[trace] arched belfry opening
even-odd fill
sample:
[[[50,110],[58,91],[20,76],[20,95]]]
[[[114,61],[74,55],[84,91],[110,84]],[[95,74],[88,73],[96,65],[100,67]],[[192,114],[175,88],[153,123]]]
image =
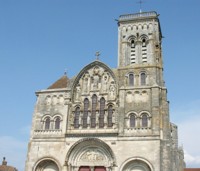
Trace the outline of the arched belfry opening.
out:
[[[104,142],[98,139],[94,138],[85,138],[75,143],[70,149],[67,154],[65,163],[70,171],[110,171],[114,170],[115,164],[115,158],[113,153],[110,147]]]

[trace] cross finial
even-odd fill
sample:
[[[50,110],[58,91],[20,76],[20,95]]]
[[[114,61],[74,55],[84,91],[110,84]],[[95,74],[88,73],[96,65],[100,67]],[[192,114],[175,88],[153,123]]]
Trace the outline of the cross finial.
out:
[[[95,54],[96,58],[96,60],[99,60],[100,52],[98,50]]]

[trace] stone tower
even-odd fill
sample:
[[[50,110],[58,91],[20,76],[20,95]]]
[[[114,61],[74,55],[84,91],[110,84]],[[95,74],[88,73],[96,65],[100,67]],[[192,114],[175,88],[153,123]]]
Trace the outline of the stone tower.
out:
[[[177,126],[171,123],[169,119],[169,107],[167,99],[167,90],[164,84],[163,75],[163,66],[161,48],[161,43],[162,35],[158,16],[156,12],[145,12],[136,14],[120,15],[118,22],[118,68],[112,69],[105,64],[97,60],[89,64],[82,69],[77,76],[71,79],[65,75],[47,89],[36,92],[37,96],[37,101],[34,113],[31,134],[26,163],[26,171],[125,171],[183,171],[184,164],[183,155],[183,151],[178,145]]]

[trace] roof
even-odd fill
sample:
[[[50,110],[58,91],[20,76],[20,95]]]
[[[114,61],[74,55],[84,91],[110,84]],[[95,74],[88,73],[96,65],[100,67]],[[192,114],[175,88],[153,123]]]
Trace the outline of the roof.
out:
[[[53,89],[66,88],[68,84],[69,80],[67,76],[65,75],[63,76],[55,82],[50,86],[49,85],[48,89]]]
[[[4,156],[2,163],[2,165],[0,165],[0,171],[16,171],[18,170],[14,167],[10,166],[7,165],[7,160],[6,162],[5,158]]]
[[[150,11],[152,12],[143,12],[132,14],[130,14],[120,15],[119,19],[120,23],[122,21],[126,21],[135,20],[142,19],[153,18],[157,18],[158,16],[158,14],[154,11]]]
[[[200,168],[185,168],[184,171],[200,171]]]
[[[17,171],[17,169],[11,166],[4,165],[0,165],[0,171]]]

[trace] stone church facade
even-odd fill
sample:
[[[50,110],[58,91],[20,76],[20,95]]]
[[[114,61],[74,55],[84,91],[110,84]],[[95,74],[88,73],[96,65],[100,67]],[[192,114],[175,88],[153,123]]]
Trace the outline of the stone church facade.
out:
[[[89,64],[82,69],[76,77],[70,79],[65,75],[47,89],[36,92],[37,100],[34,112],[31,132],[31,136],[29,144],[26,165],[26,171],[183,171],[184,167],[183,150],[178,145],[177,126],[171,123],[169,119],[169,104],[167,100],[167,90],[164,83],[163,76],[163,63],[161,43],[162,35],[158,16],[156,12],[145,12],[136,14],[120,15],[118,22],[118,67],[114,69],[109,68],[107,65],[97,60]]]

